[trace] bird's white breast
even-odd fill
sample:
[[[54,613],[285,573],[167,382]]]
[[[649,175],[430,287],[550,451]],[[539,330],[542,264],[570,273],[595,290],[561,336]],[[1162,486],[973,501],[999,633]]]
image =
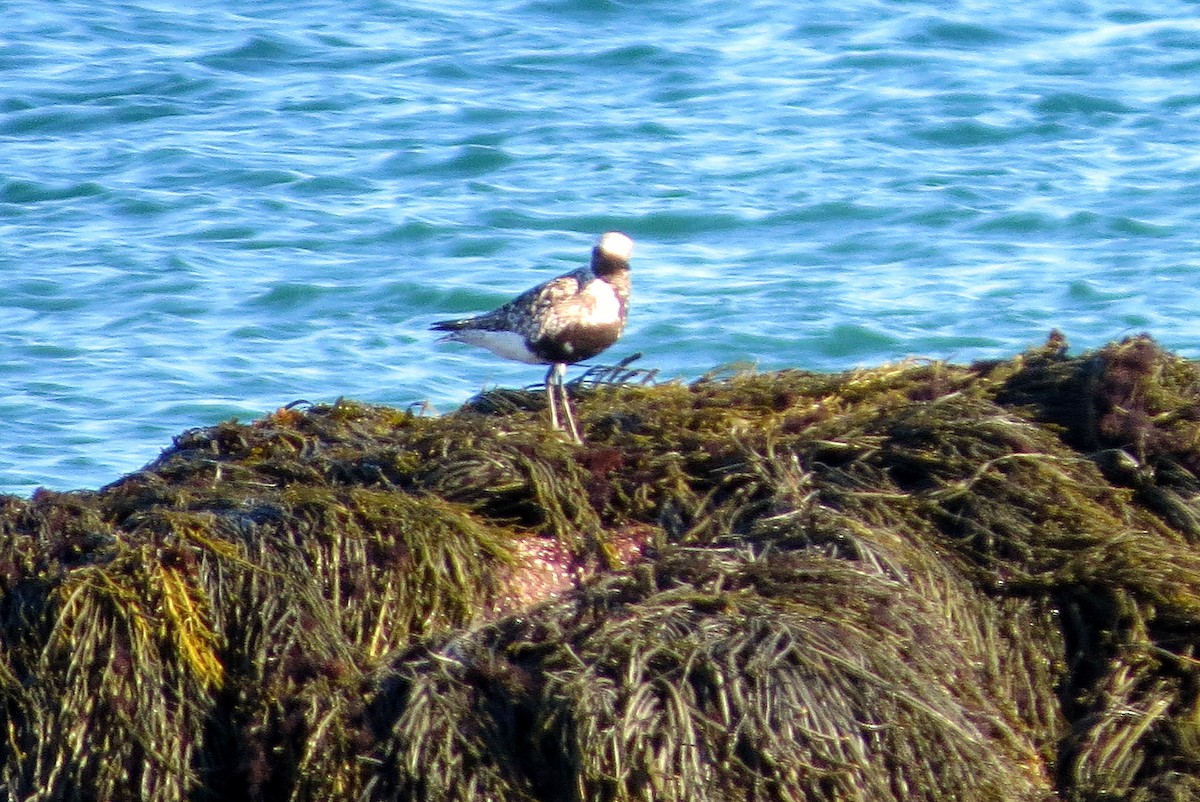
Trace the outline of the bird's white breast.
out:
[[[619,322],[621,310],[620,302],[613,288],[607,281],[596,280],[589,283],[580,294],[588,298],[590,308],[586,323],[594,325],[609,325]]]

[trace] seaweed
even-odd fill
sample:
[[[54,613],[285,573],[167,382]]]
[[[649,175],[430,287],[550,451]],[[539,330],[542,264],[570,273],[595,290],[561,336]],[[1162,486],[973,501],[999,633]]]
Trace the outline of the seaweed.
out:
[[[957,641],[927,622],[938,610],[910,586],[845,562],[783,552],[748,558],[720,550],[678,549],[643,574],[616,574],[545,610],[525,628],[495,624],[430,654],[408,657],[399,663],[400,680],[380,697],[404,696],[381,744],[387,770],[376,775],[370,798],[426,799],[501,798],[580,799],[843,799],[1048,798],[1049,779],[1039,773],[1035,747],[987,698],[982,673],[963,668]],[[473,710],[472,726],[464,731],[455,725],[463,707]],[[429,731],[454,733],[461,745],[426,737]],[[460,699],[450,710],[430,707],[428,699]],[[432,778],[459,778],[438,788]]]
[[[1177,800],[1200,794],[1200,557],[1200,368],[1140,335],[1076,357],[1059,334],[1011,359],[966,365],[917,360],[836,374],[718,370],[687,385],[623,363],[592,371],[568,388],[588,443],[578,447],[547,429],[540,391],[491,390],[442,418],[350,401],[290,405],[249,424],[232,421],[182,433],[155,461],[103,489],[0,500],[0,788],[13,800],[669,800],[744,799]]]

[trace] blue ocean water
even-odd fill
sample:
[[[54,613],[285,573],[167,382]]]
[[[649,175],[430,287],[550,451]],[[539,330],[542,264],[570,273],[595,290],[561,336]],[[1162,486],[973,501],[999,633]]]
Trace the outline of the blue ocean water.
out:
[[[1143,330],[1184,355],[1200,358],[1200,2],[856,0],[836,4],[761,0],[566,0],[93,2],[16,0],[5,4],[0,51],[0,493],[101,486],[153,459],[180,431],[234,417],[248,421],[293,400],[330,401],[341,396],[401,406],[425,401],[445,413],[485,386],[537,383],[542,371],[461,346],[434,343],[430,321],[488,309],[534,283],[584,263],[594,236],[614,227],[635,237],[635,300],[628,334],[600,362],[642,352],[641,366],[689,379],[727,362],[833,370],[915,356],[962,361],[1012,354],[1061,327],[1076,351]]]

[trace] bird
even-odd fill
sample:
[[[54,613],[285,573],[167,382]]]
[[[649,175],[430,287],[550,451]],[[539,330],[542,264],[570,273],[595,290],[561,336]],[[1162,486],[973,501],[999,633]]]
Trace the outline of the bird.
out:
[[[556,395],[561,399],[566,426],[565,431],[575,443],[582,443],[563,383],[566,367],[595,356],[607,349],[621,336],[627,321],[631,291],[630,262],[634,244],[630,237],[620,231],[609,231],[601,236],[592,250],[590,264],[532,287],[493,311],[472,317],[436,322],[430,328],[447,333],[439,342],[458,342],[482,347],[501,357],[529,364],[549,365],[544,382],[553,429],[564,431],[558,413]]]

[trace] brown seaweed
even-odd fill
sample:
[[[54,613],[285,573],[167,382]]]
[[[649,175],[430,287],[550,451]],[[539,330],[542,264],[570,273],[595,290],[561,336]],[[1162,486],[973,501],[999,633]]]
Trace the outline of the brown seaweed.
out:
[[[0,498],[0,788],[10,800],[729,800],[1180,800],[1200,796],[1200,556],[1200,367],[1139,336],[1075,357],[1059,335],[1011,360],[965,366],[919,360],[838,374],[731,372],[683,385],[619,365],[572,387],[587,444],[579,448],[547,430],[540,393],[496,390],[441,418],[348,402],[287,407],[250,424],[232,421],[183,433],[155,462],[101,490]]]

